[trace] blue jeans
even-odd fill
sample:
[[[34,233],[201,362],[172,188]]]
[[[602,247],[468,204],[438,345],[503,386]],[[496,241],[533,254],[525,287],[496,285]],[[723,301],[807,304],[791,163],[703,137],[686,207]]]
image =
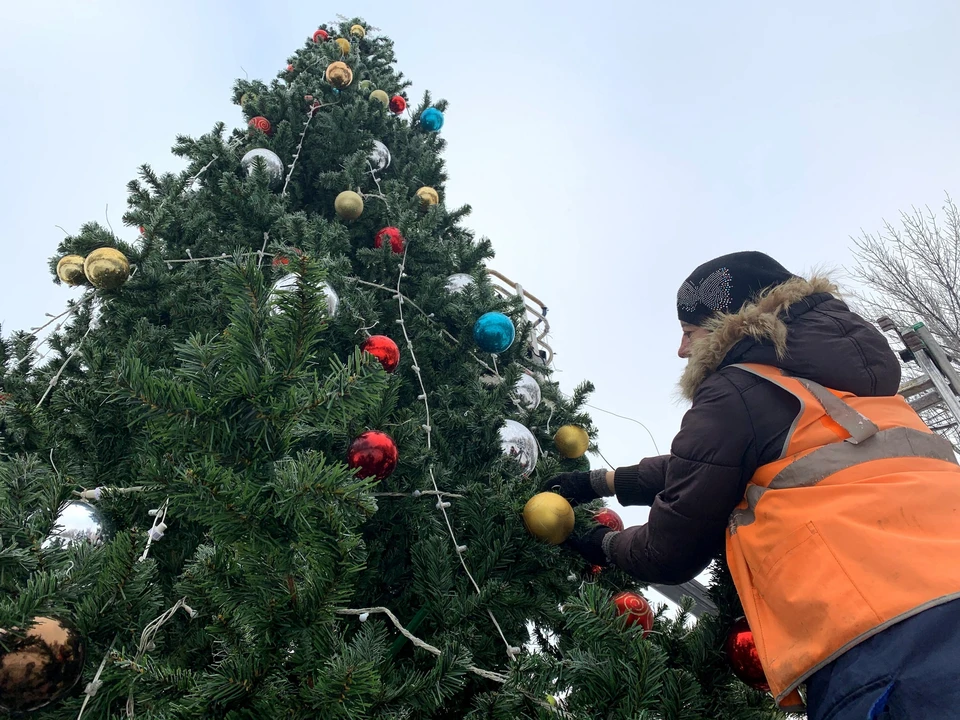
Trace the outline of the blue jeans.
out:
[[[856,646],[807,680],[808,720],[954,720],[960,717],[960,600],[955,600],[922,612],[889,628]]]

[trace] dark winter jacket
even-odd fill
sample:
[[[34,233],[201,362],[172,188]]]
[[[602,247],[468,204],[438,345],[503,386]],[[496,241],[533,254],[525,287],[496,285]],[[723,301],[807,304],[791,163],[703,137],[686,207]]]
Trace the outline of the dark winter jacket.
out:
[[[728,517],[743,497],[746,485],[758,467],[779,458],[788,430],[801,409],[797,400],[771,383],[730,365],[737,363],[758,363],[776,366],[797,377],[806,378],[833,389],[861,396],[895,395],[900,383],[900,367],[896,356],[881,333],[834,296],[836,288],[823,278],[795,279],[777,287],[736,313],[722,315],[709,322],[710,335],[695,343],[680,388],[693,405],[685,415],[669,455],[645,459],[638,465],[615,470],[616,498],[624,505],[652,505],[647,524],[626,529],[613,540],[609,551],[616,565],[645,582],[675,584],[690,580],[702,571],[724,546]]]

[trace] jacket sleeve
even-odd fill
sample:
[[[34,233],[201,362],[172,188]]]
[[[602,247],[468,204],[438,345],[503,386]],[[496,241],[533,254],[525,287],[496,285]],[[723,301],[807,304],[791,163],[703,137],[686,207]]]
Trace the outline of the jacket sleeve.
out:
[[[664,455],[644,459],[638,465],[622,467],[615,470],[614,488],[618,502],[625,506],[643,505],[648,506],[652,505],[656,496],[664,489],[667,465],[670,455]]]
[[[723,546],[729,515],[743,497],[747,481],[752,477],[758,463],[755,435],[749,413],[737,388],[720,372],[709,378],[697,392],[692,408],[687,412],[665,463],[664,486],[653,502],[647,524],[629,528],[619,533],[611,543],[608,553],[615,564],[641,581],[668,584],[678,584],[692,579],[704,569]]]

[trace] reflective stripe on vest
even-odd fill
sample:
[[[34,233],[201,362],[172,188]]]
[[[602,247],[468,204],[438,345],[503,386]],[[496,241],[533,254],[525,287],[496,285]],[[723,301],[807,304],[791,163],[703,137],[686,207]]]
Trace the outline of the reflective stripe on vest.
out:
[[[787,434],[780,457],[757,468],[738,507],[731,513],[727,543],[727,559],[773,695],[782,708],[795,702],[797,688],[807,677],[872,635],[923,610],[960,596],[960,470],[951,443],[931,432],[901,397],[859,397],[830,390],[809,380],[789,377],[773,366],[734,365],[783,388],[800,402],[800,409]]]
[[[899,427],[883,431],[879,431],[857,444],[840,443],[824,446],[799,458],[776,474],[767,486],[748,485],[745,495],[748,505],[747,509],[736,509],[731,516],[729,526],[730,534],[735,534],[738,528],[755,522],[755,509],[759,500],[766,491],[787,488],[795,488],[815,485],[832,474],[859,464],[877,460],[908,457],[922,457],[955,462],[953,446],[940,435],[918,431],[911,428]]]

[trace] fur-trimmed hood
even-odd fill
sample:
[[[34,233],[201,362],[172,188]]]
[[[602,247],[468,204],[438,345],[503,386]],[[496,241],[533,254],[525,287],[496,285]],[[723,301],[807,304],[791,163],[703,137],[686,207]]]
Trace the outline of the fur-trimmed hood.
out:
[[[797,376],[814,380],[829,387],[861,395],[892,394],[897,390],[900,377],[899,364],[882,335],[868,322],[851,311],[837,297],[837,287],[827,278],[814,276],[809,279],[795,278],[767,290],[754,301],[743,306],[738,312],[718,315],[704,324],[711,334],[693,343],[687,367],[680,381],[681,393],[690,401],[704,381],[722,367],[739,362],[751,362],[778,366]]]

